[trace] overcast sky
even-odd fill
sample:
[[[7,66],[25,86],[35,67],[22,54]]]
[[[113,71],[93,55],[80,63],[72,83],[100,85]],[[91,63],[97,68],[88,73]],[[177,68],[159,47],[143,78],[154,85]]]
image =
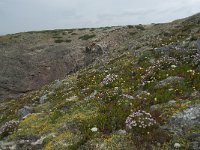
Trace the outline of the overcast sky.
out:
[[[20,32],[26,31],[41,30],[49,29],[70,28],[95,27],[117,25],[140,24],[157,23],[162,22],[166,22],[185,17],[192,15],[196,13],[200,12],[200,0],[0,0],[0,34],[4,34]]]

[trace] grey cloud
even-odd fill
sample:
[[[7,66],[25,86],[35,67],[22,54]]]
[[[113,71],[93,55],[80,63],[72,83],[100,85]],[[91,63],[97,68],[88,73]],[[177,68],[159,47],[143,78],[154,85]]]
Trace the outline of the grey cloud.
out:
[[[0,27],[0,34],[3,34],[19,32],[34,30],[39,30],[60,28],[93,27],[105,26],[118,25],[133,24],[159,22],[166,22],[185,17],[189,16],[200,11],[199,0],[166,0],[164,1],[158,0],[100,0],[102,1],[97,0],[0,0],[0,18],[1,22]]]

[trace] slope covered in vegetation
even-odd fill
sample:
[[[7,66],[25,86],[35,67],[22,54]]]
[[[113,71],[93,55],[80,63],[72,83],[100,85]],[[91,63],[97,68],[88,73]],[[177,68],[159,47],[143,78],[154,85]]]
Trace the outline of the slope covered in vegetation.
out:
[[[51,84],[46,86],[39,90],[28,94],[13,100],[0,102],[0,149],[42,149],[49,150],[53,149],[86,150],[90,149],[115,150],[122,149],[126,150],[139,149],[199,149],[200,143],[200,117],[200,28],[200,16],[199,14],[186,19],[177,21],[170,24],[147,26],[129,26],[125,29],[129,31],[128,41],[124,40],[124,45],[116,46],[105,62],[95,63],[73,74],[69,75],[62,81],[57,80]],[[137,33],[130,32],[136,28],[139,28],[141,36],[136,39]],[[158,34],[153,32],[162,29]]]

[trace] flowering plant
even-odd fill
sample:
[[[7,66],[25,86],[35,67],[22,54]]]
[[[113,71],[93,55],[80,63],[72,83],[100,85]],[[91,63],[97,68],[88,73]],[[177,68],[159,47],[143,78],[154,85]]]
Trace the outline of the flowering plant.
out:
[[[157,124],[155,118],[154,120],[152,116],[151,115],[151,114],[141,110],[137,110],[139,111],[134,112],[128,116],[125,123],[126,125],[127,130],[131,130],[135,133],[138,132],[145,133],[143,132],[148,132],[150,128],[154,127]]]
[[[117,79],[118,76],[114,74],[108,74],[103,80],[101,83],[104,85],[107,85]]]

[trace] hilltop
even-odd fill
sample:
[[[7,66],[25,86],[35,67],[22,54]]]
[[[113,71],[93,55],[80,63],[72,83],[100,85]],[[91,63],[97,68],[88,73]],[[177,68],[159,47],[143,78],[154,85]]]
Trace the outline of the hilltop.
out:
[[[0,37],[0,65],[1,69],[0,74],[0,149],[15,149],[19,150],[34,149],[43,149],[47,150],[54,149],[76,149],[83,150],[96,149],[108,150],[122,149],[126,150],[139,149],[200,149],[200,143],[200,72],[200,13],[190,17],[163,24],[139,25],[85,29],[73,29],[20,33]]]

